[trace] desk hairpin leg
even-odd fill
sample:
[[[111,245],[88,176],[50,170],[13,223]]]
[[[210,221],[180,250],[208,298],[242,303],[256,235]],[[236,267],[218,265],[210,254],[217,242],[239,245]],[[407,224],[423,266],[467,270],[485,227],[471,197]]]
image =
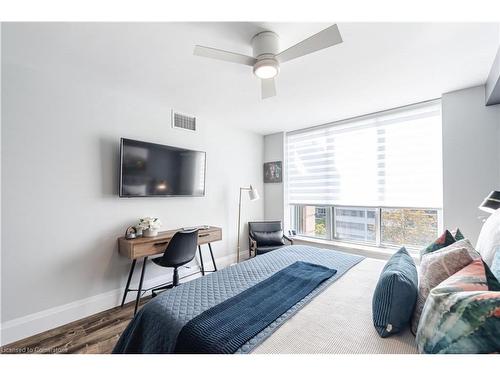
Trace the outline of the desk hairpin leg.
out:
[[[213,271],[208,270],[210,271],[205,270],[203,261],[202,256],[201,245],[198,245],[199,254],[201,266],[201,272],[203,276],[204,276],[206,272],[215,272],[217,271],[217,267],[215,261],[211,245],[211,243],[207,243],[209,248],[210,253],[212,262],[214,269]]]
[[[137,312],[137,311],[139,304],[140,298],[142,293],[142,289],[143,281],[146,267],[147,259],[148,261],[148,256],[146,256],[145,258],[144,256],[141,274],[140,278],[139,285],[137,292],[136,303],[135,302],[134,316]]]
[[[204,277],[205,273],[203,261],[201,249],[201,245],[198,245],[199,256],[201,265],[201,272]]]
[[[208,243],[208,245],[210,252],[211,257],[214,268],[214,271],[217,271],[217,268],[214,257],[211,245],[211,243]]]
[[[121,307],[123,307],[126,299],[126,297],[129,291],[130,282],[132,277],[133,273],[136,263],[136,259],[135,258],[132,262],[128,277],[125,290],[124,293],[121,305]]]

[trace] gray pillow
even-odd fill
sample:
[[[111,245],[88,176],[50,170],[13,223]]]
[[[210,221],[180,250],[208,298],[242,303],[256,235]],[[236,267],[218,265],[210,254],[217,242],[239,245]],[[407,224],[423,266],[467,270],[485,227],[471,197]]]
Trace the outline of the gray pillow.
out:
[[[428,296],[431,290],[443,281],[472,262],[473,260],[470,254],[474,249],[468,240],[464,239],[437,251],[426,254],[422,257],[420,265],[418,295],[416,305],[413,314],[411,326],[411,330],[414,335],[416,334],[421,314]]]
[[[463,239],[458,241],[453,244],[455,246],[452,248],[466,248],[469,254],[473,260],[480,259],[481,259],[481,255],[479,253],[473,246],[468,239]]]

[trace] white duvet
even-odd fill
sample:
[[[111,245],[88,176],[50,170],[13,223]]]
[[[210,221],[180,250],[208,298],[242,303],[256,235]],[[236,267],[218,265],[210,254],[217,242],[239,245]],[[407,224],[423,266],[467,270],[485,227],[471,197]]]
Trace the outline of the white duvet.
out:
[[[372,296],[385,261],[367,258],[354,267],[314,299],[294,316],[288,320],[266,340],[254,349],[251,353],[294,353],[315,354],[319,353],[350,354],[390,354],[401,353],[412,354],[417,352],[414,336],[408,331],[386,338],[380,338],[373,326],[372,319]]]

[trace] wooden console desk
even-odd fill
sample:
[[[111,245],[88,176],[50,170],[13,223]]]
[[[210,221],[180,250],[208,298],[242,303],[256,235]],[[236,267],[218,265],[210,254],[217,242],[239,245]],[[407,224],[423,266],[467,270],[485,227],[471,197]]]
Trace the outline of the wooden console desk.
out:
[[[142,286],[148,257],[150,256],[163,254],[169,242],[175,233],[182,229],[162,231],[155,237],[141,237],[128,240],[124,237],[120,237],[118,240],[119,253],[124,256],[132,260],[131,268],[130,269],[124,294],[121,304],[123,307],[128,291],[137,291],[135,311],[136,312],[142,292]],[[211,243],[222,239],[222,230],[218,227],[210,227],[207,229],[199,229],[198,236],[198,249],[202,276],[207,272],[212,272],[217,271],[216,265],[212,250]],[[142,269],[138,289],[129,289],[130,283],[136,263],[137,259],[143,259]],[[205,271],[202,256],[201,245],[208,244],[214,271]]]
[[[161,232],[155,237],[141,237],[134,239],[128,240],[123,237],[118,238],[119,246],[119,250],[120,254],[130,259],[136,259],[159,254],[163,254],[170,240],[177,231],[182,229],[176,229]],[[222,232],[221,228],[215,227],[210,227],[207,229],[199,229],[199,236],[198,245],[208,244],[222,239]]]

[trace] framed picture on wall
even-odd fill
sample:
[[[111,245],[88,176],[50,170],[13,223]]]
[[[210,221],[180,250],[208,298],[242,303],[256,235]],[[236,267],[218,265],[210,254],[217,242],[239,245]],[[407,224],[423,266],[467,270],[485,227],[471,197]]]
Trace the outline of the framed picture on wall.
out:
[[[273,161],[275,162],[270,162],[264,163],[264,183],[281,183],[282,181],[282,161]]]

